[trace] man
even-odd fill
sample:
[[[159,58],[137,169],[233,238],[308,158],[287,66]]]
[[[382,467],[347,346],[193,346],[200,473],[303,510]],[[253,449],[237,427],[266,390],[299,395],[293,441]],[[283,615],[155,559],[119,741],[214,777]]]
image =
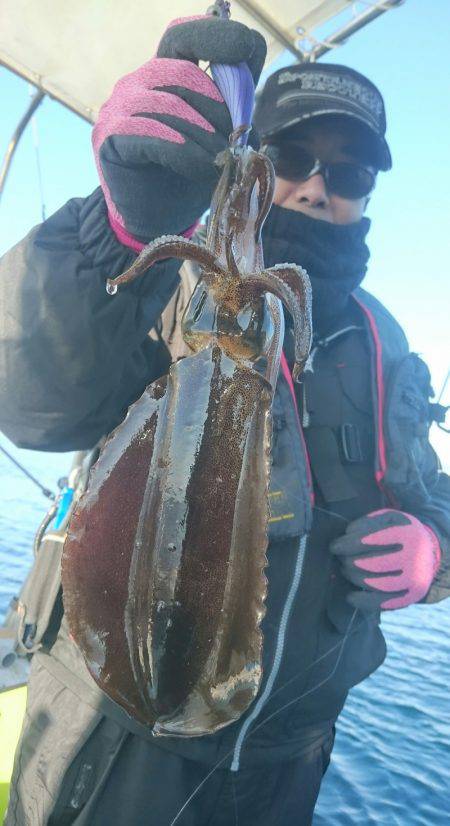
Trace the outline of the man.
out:
[[[290,381],[292,338],[288,317],[283,365],[274,399],[267,612],[264,622],[264,678],[259,697],[242,719],[212,737],[153,740],[147,731],[97,690],[70,638],[64,619],[46,630],[33,662],[27,715],[15,765],[7,826],[143,824],[257,824],[264,826],[309,824],[333,744],[334,724],[350,688],[376,669],[385,657],[385,644],[379,626],[380,609],[396,609],[418,601],[432,602],[449,595],[449,480],[440,470],[427,438],[430,416],[428,370],[408,349],[402,330],[379,302],[360,289],[369,255],[365,242],[369,221],[362,216],[378,171],[390,168],[381,95],[367,79],[345,67],[314,65],[283,69],[270,78],[256,108],[255,123],[277,173],[275,203],[264,228],[265,263],[296,262],[309,270],[313,289],[314,344],[307,368],[297,388]],[[93,141],[102,188],[88,198],[71,201],[7,255],[2,263],[4,348],[1,415],[4,432],[22,447],[53,450],[90,449],[124,417],[127,406],[186,349],[178,330],[182,311],[195,282],[195,272],[172,261],[158,263],[147,276],[120,291],[112,301],[105,293],[105,279],[122,273],[145,243],[163,233],[190,233],[208,203],[217,177],[213,157],[225,147],[231,127],[228,112],[213,82],[195,65],[198,59],[227,63],[247,61],[256,81],[265,56],[260,36],[239,24],[206,17],[174,22],[162,39],[157,57],[120,81],[100,114]],[[307,462],[297,417],[301,420],[309,458]],[[312,522],[309,502],[315,497]]]

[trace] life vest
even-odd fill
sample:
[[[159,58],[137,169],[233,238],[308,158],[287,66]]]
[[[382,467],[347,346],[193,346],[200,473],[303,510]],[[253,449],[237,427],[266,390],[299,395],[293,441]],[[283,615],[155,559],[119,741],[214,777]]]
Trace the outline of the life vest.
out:
[[[386,506],[426,513],[446,530],[449,519],[434,505],[431,490],[438,480],[438,465],[429,462],[430,450],[428,439],[429,426],[441,412],[428,399],[433,395],[428,368],[416,354],[408,352],[406,340],[397,324],[374,298],[359,289],[343,322],[324,338],[315,340],[304,372],[295,388],[290,377],[288,362],[292,343],[286,335],[285,350],[273,406],[274,434],[272,450],[271,513],[268,535],[275,540],[307,532],[311,524],[311,504],[316,497],[316,506],[337,510],[349,521],[377,507]]]

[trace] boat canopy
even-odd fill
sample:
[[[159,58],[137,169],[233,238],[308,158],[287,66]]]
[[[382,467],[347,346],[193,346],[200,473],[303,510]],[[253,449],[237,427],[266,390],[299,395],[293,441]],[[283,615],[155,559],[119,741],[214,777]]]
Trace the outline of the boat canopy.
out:
[[[79,0],[75,3],[47,0],[2,0],[0,7],[0,63],[29,81],[41,90],[91,122],[95,121],[99,108],[120,76],[135,69],[154,54],[159,40],[169,21],[174,18],[205,13],[209,0],[167,0],[160,2],[137,0],[116,4],[108,0]],[[233,0],[231,12],[233,18],[261,31],[267,40],[269,65],[285,48],[291,52],[294,60],[314,59],[378,15],[399,4],[399,0],[290,0]],[[340,27],[320,40],[316,32],[334,19]]]

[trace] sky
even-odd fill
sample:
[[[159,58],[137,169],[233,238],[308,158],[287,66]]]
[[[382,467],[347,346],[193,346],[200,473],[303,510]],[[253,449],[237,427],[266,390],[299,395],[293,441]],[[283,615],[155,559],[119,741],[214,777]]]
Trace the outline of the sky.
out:
[[[430,366],[435,391],[440,391],[450,364],[449,208],[450,174],[448,140],[450,125],[448,56],[450,48],[450,2],[446,0],[407,0],[404,4],[382,16],[320,60],[347,65],[367,75],[379,88],[385,100],[388,124],[387,137],[394,163],[391,173],[381,173],[367,212],[373,223],[368,238],[372,256],[364,286],[381,299],[403,326],[413,350],[421,355]],[[70,198],[89,194],[98,184],[90,143],[91,126],[54,101],[46,98],[35,116],[34,128],[29,126],[16,153],[0,207],[0,254],[22,238],[42,218],[35,145],[37,133],[46,214],[50,215]],[[2,105],[0,128],[0,153],[5,150],[11,135],[28,104],[30,92],[26,82],[0,67],[0,90]],[[450,437],[434,427],[432,439],[445,467],[450,468]],[[450,405],[450,381],[442,401]],[[283,63],[293,62],[285,57]]]

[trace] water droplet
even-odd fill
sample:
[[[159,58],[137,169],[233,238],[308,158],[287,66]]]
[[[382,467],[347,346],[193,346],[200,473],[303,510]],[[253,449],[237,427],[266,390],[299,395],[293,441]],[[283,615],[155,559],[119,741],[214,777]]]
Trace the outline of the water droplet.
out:
[[[109,280],[107,280],[106,285],[106,290],[109,295],[114,295],[116,294],[118,289],[117,285],[112,284]]]

